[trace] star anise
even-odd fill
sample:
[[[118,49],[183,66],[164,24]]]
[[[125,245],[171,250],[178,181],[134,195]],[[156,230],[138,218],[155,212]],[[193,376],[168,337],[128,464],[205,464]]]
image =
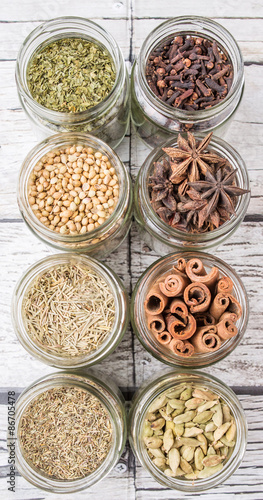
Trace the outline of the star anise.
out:
[[[240,196],[250,191],[241,188],[233,184],[236,174],[236,170],[224,172],[223,169],[218,169],[214,175],[210,171],[206,171],[205,180],[200,180],[196,182],[189,182],[189,185],[196,191],[201,193],[201,199],[208,201],[207,205],[199,212],[199,227],[202,227],[203,223],[211,217],[213,223],[217,228],[220,224],[220,210],[226,221],[229,219],[231,214],[235,214],[235,210],[234,201],[236,196]]]
[[[156,205],[156,203],[160,202],[166,207],[171,211],[176,211],[176,202],[175,198],[173,194],[174,187],[173,183],[169,180],[170,171],[170,167],[169,163],[164,161],[162,164],[158,162],[155,164],[154,175],[149,178],[149,186],[152,191],[152,199],[151,201],[154,209],[157,211],[161,207]]]
[[[169,180],[175,184],[180,184],[186,177],[191,183],[200,180],[200,174],[205,175],[207,171],[213,172],[213,165],[214,163],[222,165],[226,163],[226,160],[214,153],[208,152],[205,151],[212,137],[212,132],[207,135],[204,139],[197,143],[192,133],[187,132],[188,140],[184,139],[179,133],[177,142],[179,147],[162,148],[174,162],[171,164],[172,174]]]

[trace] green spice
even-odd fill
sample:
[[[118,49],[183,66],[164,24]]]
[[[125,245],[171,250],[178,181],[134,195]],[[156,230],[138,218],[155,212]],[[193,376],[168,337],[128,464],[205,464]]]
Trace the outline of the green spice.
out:
[[[105,459],[110,449],[112,441],[112,427],[108,411],[95,396],[84,390],[74,387],[57,387],[46,391],[35,398],[28,406],[22,416],[20,428],[20,441],[23,454],[26,460],[41,471],[56,479],[73,480],[90,474],[96,470]]]
[[[105,48],[85,39],[79,38],[63,38],[48,45],[34,55],[29,63],[27,71],[27,80],[29,89],[32,96],[38,103],[47,108],[56,111],[70,113],[74,113],[84,111],[96,105],[106,98],[112,89],[116,76],[116,70],[112,58],[109,53]]]
[[[65,264],[52,267],[40,275],[30,286],[23,300],[22,311],[27,332],[34,342],[50,353],[71,357],[86,354],[98,348],[108,336],[112,330],[115,316],[115,309],[114,298],[108,285],[103,278],[90,268],[72,264]]]

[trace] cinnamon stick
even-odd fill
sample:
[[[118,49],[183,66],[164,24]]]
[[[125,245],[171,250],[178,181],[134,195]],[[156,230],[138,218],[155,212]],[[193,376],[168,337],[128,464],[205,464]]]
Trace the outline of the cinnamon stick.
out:
[[[214,325],[216,322],[215,318],[207,311],[208,312],[203,312],[195,314],[196,324],[197,322],[197,328],[205,326]]]
[[[162,293],[168,297],[174,297],[180,295],[182,295],[183,291],[188,284],[189,284],[189,280],[188,277],[180,275],[181,274],[171,274],[166,277],[164,281],[159,283],[159,287]]]
[[[168,314],[166,317],[166,322],[167,328],[172,337],[176,339],[184,340],[188,339],[193,336],[196,330],[196,322],[194,317],[190,313],[186,318],[186,323],[185,323],[172,314]]]
[[[222,276],[218,281],[216,285],[216,293],[231,293],[233,289],[233,282],[229,277],[225,276]]]
[[[194,335],[191,339],[191,342],[195,348],[195,352],[200,353],[212,352],[218,350],[221,345],[221,340],[217,332],[217,327],[214,325],[208,326],[197,329],[196,333]]]
[[[155,335],[155,336],[160,344],[165,345],[169,345],[172,339],[172,338],[171,334],[167,331],[164,331],[160,333]]]
[[[180,317],[185,322],[188,315],[189,314],[187,306],[183,300],[178,298],[174,298],[170,304],[170,312]]]
[[[164,310],[168,303],[168,297],[166,296],[161,292],[158,284],[156,284],[152,286],[147,295],[144,303],[144,307],[147,314],[151,315],[155,315],[160,314]]]
[[[187,286],[184,291],[184,301],[189,307],[191,313],[195,313],[207,311],[210,305],[211,301],[211,293],[207,286],[203,283],[196,283],[194,282]]]
[[[172,339],[168,346],[172,351],[173,353],[182,357],[191,357],[194,353],[194,348],[192,344],[190,342],[177,339]]]
[[[235,324],[231,321],[227,319],[224,319],[217,324],[217,329],[219,337],[223,340],[226,340],[235,336],[238,332],[238,330]]]
[[[219,321],[218,319],[219,322],[223,320],[228,320],[234,323],[238,320],[236,319],[238,319],[236,314],[232,312],[228,311],[227,311],[223,313],[221,317],[220,315]]]
[[[192,282],[200,283],[204,283],[210,288],[214,286],[217,281],[219,277],[219,269],[216,267],[212,267],[211,271],[207,274],[201,260],[197,258],[191,258],[186,264],[186,273]]]
[[[242,315],[242,309],[241,305],[238,301],[233,295],[229,294],[227,296],[230,302],[228,307],[227,311],[229,311],[236,314],[238,320]]]
[[[221,315],[225,312],[228,307],[230,303],[230,300],[228,294],[222,293],[218,293],[215,297],[212,303],[209,311],[212,316],[217,320],[218,320]]]
[[[166,327],[164,319],[161,313],[157,315],[147,315],[147,325],[150,330],[154,333],[160,333],[164,331]]]

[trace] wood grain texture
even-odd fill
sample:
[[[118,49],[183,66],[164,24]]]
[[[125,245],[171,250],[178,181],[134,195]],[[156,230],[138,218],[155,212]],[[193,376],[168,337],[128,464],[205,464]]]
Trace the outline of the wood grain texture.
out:
[[[115,37],[122,50],[129,70],[148,32],[170,16],[197,15],[213,17],[234,35],[240,46],[244,57],[246,85],[242,101],[225,137],[239,152],[245,161],[249,172],[252,195],[246,218],[233,237],[212,252],[232,265],[242,278],[247,289],[250,303],[250,321],[243,340],[232,355],[204,371],[215,375],[231,386],[236,386],[248,420],[249,430],[247,451],[241,467],[224,485],[202,494],[204,500],[235,500],[239,494],[245,499],[263,500],[262,466],[263,462],[262,421],[263,400],[262,395],[263,377],[262,360],[263,234],[263,164],[263,85],[263,6],[262,1],[248,2],[241,0],[189,1],[180,5],[172,0],[167,0],[162,4],[156,0],[102,0],[98,2],[83,0],[48,0],[44,2],[37,0],[12,0],[12,2],[2,2],[0,8],[0,151],[1,173],[0,219],[1,277],[0,312],[1,321],[0,340],[2,357],[0,367],[0,435],[0,498],[20,500],[58,500],[62,497],[37,490],[21,477],[17,476],[16,493],[8,496],[6,478],[7,470],[6,428],[7,416],[6,397],[8,388],[17,387],[19,391],[37,378],[55,370],[32,358],[20,345],[13,330],[10,313],[11,298],[16,281],[29,265],[50,254],[51,250],[38,240],[26,227],[20,216],[16,201],[17,176],[23,159],[39,138],[35,136],[18,100],[14,75],[16,54],[25,37],[44,20],[64,15],[73,15],[95,20]],[[163,488],[151,478],[134,459],[128,446],[120,463],[105,480],[88,490],[66,497],[70,500],[92,499],[107,500],[165,500],[180,499],[189,500],[201,496],[182,494]],[[120,385],[128,399],[135,388],[154,373],[162,370],[164,366],[145,351],[129,329],[117,350],[99,365],[100,369]],[[134,224],[130,236],[106,261],[121,278],[130,293],[141,273],[159,256],[143,242]],[[127,135],[117,150],[134,179],[150,150],[133,133]]]

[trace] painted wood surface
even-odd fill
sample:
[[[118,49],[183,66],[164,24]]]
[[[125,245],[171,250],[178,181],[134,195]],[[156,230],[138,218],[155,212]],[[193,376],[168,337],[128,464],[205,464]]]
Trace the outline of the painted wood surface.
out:
[[[262,466],[263,462],[263,412],[262,326],[263,270],[263,192],[263,85],[263,5],[262,1],[227,0],[227,1],[189,0],[181,6],[173,0],[162,2],[158,0],[102,0],[98,3],[87,0],[48,0],[44,3],[37,0],[11,0],[0,5],[0,134],[1,175],[0,218],[1,274],[0,313],[1,320],[0,341],[1,345],[0,390],[0,498],[4,500],[11,498],[22,500],[63,498],[37,490],[19,476],[16,485],[16,493],[8,495],[6,478],[7,470],[6,430],[7,420],[7,389],[14,388],[18,393],[33,380],[55,370],[33,359],[19,344],[11,324],[10,307],[13,289],[18,279],[30,264],[51,253],[50,249],[29,232],[21,218],[16,201],[17,174],[24,157],[37,140],[20,106],[16,91],[14,73],[17,52],[25,37],[44,20],[63,15],[75,15],[93,19],[114,35],[123,52],[129,70],[144,39],[153,28],[169,17],[188,14],[212,17],[229,30],[239,42],[244,57],[246,85],[243,99],[225,138],[238,150],[246,162],[250,174],[252,197],[245,220],[232,238],[213,252],[232,266],[241,276],[247,289],[250,303],[250,318],[247,331],[242,342],[229,357],[206,370],[236,389],[245,411],[249,427],[249,439],[244,461],[236,473],[223,485],[201,495],[206,499],[232,500],[242,493],[242,499],[263,500]],[[90,489],[67,497],[73,500],[96,498],[100,500],[153,500],[188,499],[200,496],[183,494],[164,489],[143,470],[127,447],[121,461],[105,480]],[[128,399],[136,387],[164,366],[144,350],[129,330],[117,350],[98,366],[104,373],[114,378]],[[129,237],[106,261],[118,273],[130,293],[142,272],[158,257],[141,239],[134,225]],[[127,135],[117,150],[134,178],[149,151],[146,146],[132,133]]]

